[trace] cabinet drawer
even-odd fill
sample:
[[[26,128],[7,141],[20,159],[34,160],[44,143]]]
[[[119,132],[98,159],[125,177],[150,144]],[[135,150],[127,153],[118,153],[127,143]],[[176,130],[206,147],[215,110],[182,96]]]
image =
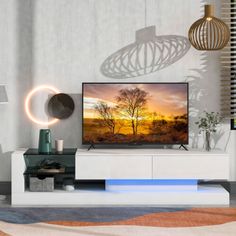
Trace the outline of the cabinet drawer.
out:
[[[152,156],[135,156],[131,155],[127,156],[120,155],[112,156],[103,156],[99,155],[95,156],[89,155],[85,156],[77,155],[76,158],[76,179],[148,179],[152,178]]]
[[[218,155],[214,156],[201,156],[193,155],[185,156],[176,155],[172,156],[153,156],[153,178],[160,179],[170,179],[174,178],[181,179],[229,179],[229,158],[226,156],[222,156]]]

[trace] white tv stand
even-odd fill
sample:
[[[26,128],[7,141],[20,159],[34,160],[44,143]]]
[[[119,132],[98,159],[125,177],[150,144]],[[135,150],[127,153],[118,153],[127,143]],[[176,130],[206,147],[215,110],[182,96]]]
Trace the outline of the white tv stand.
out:
[[[12,155],[12,204],[15,205],[116,205],[221,205],[229,205],[229,194],[225,189],[220,186],[202,186],[196,185],[197,180],[229,180],[229,157],[226,153],[219,151],[206,152],[202,151],[194,151],[158,149],[92,149],[88,151],[85,149],[77,149],[75,164],[75,179],[80,180],[109,180],[107,186],[107,190],[93,190],[87,191],[78,189],[72,192],[68,192],[61,190],[50,192],[30,192],[25,190],[25,182],[23,174],[26,167],[24,161],[23,155],[26,149],[16,151]],[[145,180],[150,180],[150,183],[145,184]],[[120,180],[129,180],[123,182]],[[165,180],[167,184],[163,184]],[[181,179],[181,182],[176,181]]]

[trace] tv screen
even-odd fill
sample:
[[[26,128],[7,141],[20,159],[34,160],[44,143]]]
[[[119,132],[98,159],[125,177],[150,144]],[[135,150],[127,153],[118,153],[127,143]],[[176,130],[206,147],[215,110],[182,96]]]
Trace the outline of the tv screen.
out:
[[[188,83],[83,83],[83,136],[82,140],[83,144],[188,144]]]

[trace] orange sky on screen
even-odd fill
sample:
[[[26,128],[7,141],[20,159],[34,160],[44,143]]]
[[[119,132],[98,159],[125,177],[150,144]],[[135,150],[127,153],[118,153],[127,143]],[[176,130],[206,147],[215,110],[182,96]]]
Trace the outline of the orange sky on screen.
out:
[[[84,84],[84,118],[98,118],[98,115],[94,109],[95,104],[99,101],[107,102],[111,106],[115,106],[117,103],[116,98],[119,94],[119,90],[124,89],[132,89],[136,87],[140,88],[148,93],[147,99],[147,103],[146,107],[148,111],[152,113],[155,112],[158,114],[161,114],[167,117],[170,116],[182,115],[187,113],[187,84],[183,83],[175,84],[169,84],[166,83],[162,84]]]

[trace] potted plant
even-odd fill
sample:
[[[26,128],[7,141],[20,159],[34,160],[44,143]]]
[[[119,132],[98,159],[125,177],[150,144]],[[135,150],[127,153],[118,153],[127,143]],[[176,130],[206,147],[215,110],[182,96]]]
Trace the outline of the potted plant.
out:
[[[216,132],[218,127],[222,120],[222,118],[218,112],[208,112],[204,111],[203,113],[204,115],[199,117],[199,120],[194,124],[198,125],[199,131],[199,133],[204,132],[205,134],[205,147],[206,151],[210,151],[211,149],[211,134]]]

